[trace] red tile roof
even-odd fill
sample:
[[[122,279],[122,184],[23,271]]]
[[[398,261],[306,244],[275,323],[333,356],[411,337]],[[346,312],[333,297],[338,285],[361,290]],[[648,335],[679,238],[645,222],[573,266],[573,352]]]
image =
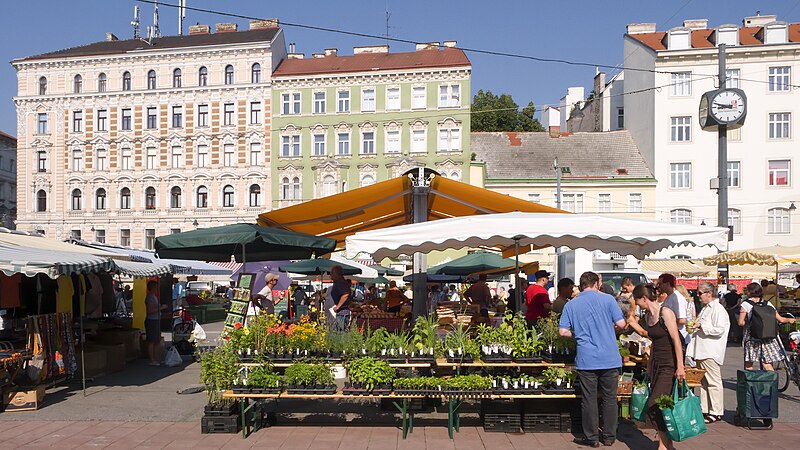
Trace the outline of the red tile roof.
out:
[[[17,140],[17,138],[10,135],[1,131],[0,132],[0,138],[1,138],[9,140],[16,142]]]
[[[655,32],[651,33],[641,33],[627,35],[640,42],[653,50],[658,51],[666,50],[666,32]],[[702,29],[700,30],[692,30],[691,37],[691,42],[692,48],[712,48],[717,45],[710,39],[715,29]],[[754,45],[762,45],[763,41],[757,36],[763,27],[739,27],[739,44],[743,46]],[[788,24],[788,42],[800,42],[800,24]]]
[[[273,74],[273,77],[335,73],[365,72],[381,70],[413,69],[464,66],[472,66],[466,55],[461,49],[450,48],[443,49],[421,50],[413,52],[395,53],[365,53],[347,56],[326,56],[322,58],[284,59]]]

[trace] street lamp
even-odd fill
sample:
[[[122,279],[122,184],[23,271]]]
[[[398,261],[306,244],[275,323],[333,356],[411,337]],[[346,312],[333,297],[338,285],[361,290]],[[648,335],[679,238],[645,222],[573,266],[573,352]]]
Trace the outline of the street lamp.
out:
[[[791,212],[794,212],[797,208],[794,202],[791,202],[791,203],[788,209],[790,213]]]
[[[197,220],[198,219],[194,219],[194,222],[193,220],[192,225],[196,228],[197,228],[199,224]]]

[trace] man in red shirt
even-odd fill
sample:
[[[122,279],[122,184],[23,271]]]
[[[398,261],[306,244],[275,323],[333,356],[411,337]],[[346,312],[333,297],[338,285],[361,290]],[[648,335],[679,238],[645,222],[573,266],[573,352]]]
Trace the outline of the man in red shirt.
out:
[[[547,291],[544,287],[549,281],[550,273],[544,270],[540,270],[535,273],[535,282],[530,285],[526,291],[526,302],[527,306],[526,321],[529,327],[534,327],[540,319],[548,317],[552,309],[552,305]]]

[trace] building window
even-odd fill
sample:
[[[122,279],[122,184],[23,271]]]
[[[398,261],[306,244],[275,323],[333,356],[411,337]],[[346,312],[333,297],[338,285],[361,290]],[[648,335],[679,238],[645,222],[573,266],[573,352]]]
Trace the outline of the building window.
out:
[[[261,187],[257,184],[252,184],[249,189],[249,207],[261,207]]]
[[[74,211],[78,211],[82,209],[82,191],[79,189],[74,189],[71,194],[71,209]]]
[[[290,182],[288,177],[284,177],[281,179],[280,190],[280,195],[282,200],[290,200],[294,199],[291,196],[292,194]]]
[[[785,234],[790,233],[790,211],[786,208],[773,208],[768,210],[768,234]]]
[[[96,189],[95,204],[95,210],[106,210],[106,190],[102,188]]]
[[[83,154],[82,150],[77,149],[72,151],[72,171],[83,171]]]
[[[146,229],[145,232],[145,248],[149,250],[153,250],[154,249],[155,239],[155,229]]]
[[[300,114],[301,110],[301,98],[300,93],[286,93],[282,95],[282,109],[283,115],[295,115]]]
[[[197,193],[196,204],[197,208],[208,208],[208,189],[204,186],[199,186],[197,189]]]
[[[537,203],[541,203],[541,194],[537,193],[529,193],[528,192],[527,197],[530,202]]]
[[[173,88],[180,88],[182,85],[182,74],[181,69],[177,68],[173,71]]]
[[[461,138],[460,140],[461,130],[458,128],[443,128],[439,130],[439,151],[445,152],[446,151],[460,151]]]
[[[145,209],[150,210],[154,210],[156,207],[156,191],[154,187],[148,187],[145,191]]]
[[[223,207],[234,207],[234,200],[235,192],[233,186],[227,184],[223,189]]]
[[[350,135],[347,131],[343,133],[337,133],[337,155],[350,155]]]
[[[741,83],[740,82],[740,69],[726,69],[726,82],[725,84],[726,88],[740,88]]]
[[[104,244],[106,241],[106,231],[103,229],[99,229],[95,230],[95,241],[98,243]]]
[[[172,128],[182,128],[183,120],[182,121],[183,116],[182,111],[183,111],[182,106],[172,106]]]
[[[129,247],[130,245],[130,229],[121,229],[120,232],[120,245],[124,247]]]
[[[83,130],[83,112],[79,110],[75,111],[73,111],[73,132],[77,133],[81,133]]]
[[[108,170],[107,153],[108,153],[106,149],[99,148],[96,152],[96,170],[100,171],[104,171]]]
[[[208,69],[204,66],[203,66],[199,69],[198,74],[198,86],[203,87],[207,86],[208,82]]]
[[[400,153],[401,149],[400,142],[400,131],[391,131],[386,131],[386,153]]]
[[[197,127],[208,127],[208,118],[209,106],[206,104],[198,105]]]
[[[36,212],[46,212],[47,208],[47,193],[43,190],[38,190],[36,197]]]
[[[732,209],[728,209],[728,222],[729,226],[732,226],[734,234],[742,234],[741,223],[741,212],[739,209],[735,209],[731,208]]]
[[[261,67],[259,63],[254,63],[251,67],[251,83],[255,84],[261,82]]]
[[[181,208],[181,198],[182,192],[180,187],[176,186],[170,189],[170,208]]]
[[[790,66],[782,66],[780,67],[769,67],[769,74],[768,83],[770,92],[778,92],[789,91],[790,87]]]
[[[107,110],[103,109],[97,111],[97,132],[103,132],[107,131],[107,120],[108,122]]]
[[[232,65],[228,65],[225,67],[224,84],[229,85],[233,84],[234,82],[234,69]]]
[[[426,130],[412,130],[412,139],[411,152],[427,152],[426,135]]]
[[[325,92],[319,91],[321,92],[314,92],[314,114],[324,114],[326,111],[326,96]]]
[[[249,162],[250,166],[261,166],[261,143],[250,143]]]
[[[374,184],[375,180],[374,176],[370,175],[365,175],[361,177],[360,186],[362,187],[369,186]]]
[[[618,108],[617,111],[617,128],[620,129],[624,129],[624,108]]]
[[[81,240],[81,230],[77,229],[75,229],[70,231],[70,238],[78,240]]]
[[[689,116],[671,117],[671,142],[686,142],[691,140],[691,117]]]
[[[46,95],[47,91],[47,81],[46,77],[42,76],[39,80],[39,95]]]
[[[208,153],[208,145],[197,145],[197,157],[196,166],[200,168],[208,167],[209,162]]]
[[[460,107],[460,84],[451,84],[449,85],[443,85],[439,86],[439,107]]]
[[[48,133],[48,113],[37,113],[37,134],[43,135]]]
[[[672,87],[671,94],[674,96],[691,96],[691,72],[676,72],[671,74],[671,81]]]
[[[121,112],[121,129],[124,131],[130,131],[132,124],[132,112],[130,108],[123,108]]]
[[[107,88],[107,77],[105,73],[100,73],[98,77],[98,92],[102,93],[106,92]]]
[[[341,90],[337,92],[337,112],[350,112],[350,94],[349,90]]]
[[[132,87],[131,78],[131,73],[127,71],[123,73],[122,80],[122,90],[125,91],[130,91]]]
[[[261,124],[261,102],[251,102],[250,113],[250,124]]]
[[[670,163],[670,188],[675,189],[691,189],[691,163]]]
[[[398,110],[401,108],[400,93],[400,87],[394,87],[392,88],[387,88],[387,94],[386,110]]]
[[[231,167],[235,166],[236,162],[235,157],[235,149],[234,144],[225,144],[223,147],[223,166],[227,167]]]
[[[786,139],[790,138],[791,113],[787,112],[782,113],[769,113],[769,139]]]
[[[426,88],[423,86],[419,86],[417,87],[413,87],[412,92],[412,109],[424,109],[426,106]]]
[[[78,74],[74,76],[73,90],[75,94],[80,94],[82,91],[82,76]]]
[[[326,156],[325,139],[325,134],[314,134],[313,137],[313,156]]]
[[[628,212],[633,213],[641,213],[643,204],[642,195],[641,193],[629,193],[629,197]]]
[[[146,169],[153,170],[158,168],[158,159],[157,149],[154,147],[148,147],[146,150]]]
[[[375,111],[376,105],[375,92],[375,88],[367,88],[362,90],[362,98],[361,111]]]
[[[612,209],[611,202],[611,194],[606,193],[602,193],[598,195],[598,213],[610,213]]]
[[[234,103],[224,103],[224,110],[223,124],[226,126],[230,126],[234,124]]]
[[[149,70],[147,76],[147,89],[152,90],[156,89],[156,74],[155,70]]]
[[[178,145],[172,147],[171,162],[171,167],[175,169],[179,169],[184,167],[183,148]]]
[[[740,187],[740,180],[741,172],[740,167],[740,162],[736,161],[729,161],[727,164],[727,183],[728,187],[733,187],[737,188]]]
[[[770,160],[768,163],[768,179],[769,177],[768,186],[790,186],[790,160]]]
[[[170,234],[177,234],[181,232],[181,229],[179,228],[170,228]]]
[[[147,107],[147,129],[156,129],[158,125],[157,118],[157,107]]]
[[[337,193],[336,182],[332,175],[326,175],[323,179],[321,196],[326,197]]]
[[[692,211],[688,209],[675,209],[670,211],[670,221],[674,223],[688,224],[692,224]]]
[[[47,154],[44,150],[40,150],[36,152],[37,158],[37,172],[42,173],[47,172]]]
[[[575,213],[584,213],[584,199],[583,194],[577,193],[566,193],[562,195],[562,209]]]
[[[281,157],[300,157],[300,135],[292,135],[288,136],[284,135],[286,136],[282,136],[281,151]]]
[[[127,210],[131,209],[131,192],[129,188],[125,187],[120,190],[120,209]]]
[[[375,132],[362,132],[362,154],[375,154]]]
[[[121,150],[121,170],[132,170],[132,150],[126,147]]]

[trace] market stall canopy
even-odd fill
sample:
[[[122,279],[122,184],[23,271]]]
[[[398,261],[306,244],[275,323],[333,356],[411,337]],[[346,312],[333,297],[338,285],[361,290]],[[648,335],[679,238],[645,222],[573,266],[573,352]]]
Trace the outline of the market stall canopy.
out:
[[[646,259],[642,261],[641,267],[642,271],[657,273],[669,273],[679,277],[698,277],[707,276],[709,273],[716,272],[716,267],[707,266],[698,260],[684,259]]]
[[[342,266],[344,276],[345,275],[355,275],[361,273],[361,269],[344,263],[332,261],[328,259],[310,259],[306,260],[301,260],[291,264],[285,265],[279,267],[280,271],[305,275],[310,275],[329,274],[333,265],[338,265]]]
[[[24,248],[48,251],[54,251],[90,255],[101,257],[112,258],[119,256],[119,259],[124,259],[129,260],[129,257],[118,255],[102,250],[79,246],[37,235],[30,235],[13,232],[0,232],[0,245],[16,246]]]
[[[513,265],[469,274],[471,278],[475,278],[483,274],[487,275],[488,278],[492,278],[501,277],[513,274],[517,271],[517,267]],[[540,268],[539,262],[534,261],[534,262],[525,263],[519,265],[519,272],[525,273],[527,275],[534,274]]]
[[[232,271],[224,267],[214,265],[201,261],[159,258],[151,251],[140,250],[122,247],[116,247],[72,239],[72,241],[80,246],[99,249],[135,262],[144,263],[151,263],[160,265],[167,264],[169,265],[173,274],[188,275],[230,275]],[[115,260],[121,259],[114,255]]]
[[[773,245],[775,246],[742,250],[732,250],[702,259],[706,265],[735,265],[750,264],[775,266],[781,264],[800,262],[800,246],[789,246]]]
[[[262,225],[334,238],[339,248],[343,247],[346,237],[355,233],[412,223],[412,181],[408,176],[402,176],[364,187],[261,214],[257,222]],[[434,176],[430,182],[430,193],[428,197],[428,221],[457,217],[517,211],[536,213],[567,213],[558,209],[480,188],[439,176]]]
[[[361,270],[360,274],[355,275],[355,278],[359,281],[366,281],[366,279],[374,279],[380,276],[378,272],[375,268],[362,264],[356,261],[350,260],[338,254],[330,254],[330,260],[341,264],[351,266],[357,268]]]
[[[304,259],[329,253],[335,248],[336,242],[332,239],[300,233],[272,227],[264,227],[254,224],[241,223],[224,226],[200,229],[157,237],[155,246],[158,257],[212,261],[230,261],[232,254],[239,263],[245,258],[252,261],[265,261],[283,259]]]
[[[781,269],[780,268],[778,272],[782,274],[793,274],[800,273],[800,264],[793,263]]]
[[[398,270],[393,268],[377,265],[379,266],[369,266],[377,271],[380,276],[391,276],[395,277],[404,275],[404,271]]]
[[[719,249],[727,249],[728,229],[723,228],[597,215],[511,212],[507,213],[454,218],[357,233],[346,240],[347,255],[352,258],[362,253],[371,254],[374,259],[443,249],[485,246],[511,247],[517,239],[521,246],[562,246],[630,255],[642,259],[649,254],[661,249],[680,244],[711,245]]]
[[[461,283],[467,279],[467,275],[436,275],[426,274],[426,283]],[[409,274],[402,277],[403,281],[408,283],[413,282],[413,274]]]
[[[25,248],[13,245],[9,245],[2,243],[0,247],[0,271],[10,276],[16,273],[21,273],[27,276],[33,276],[40,273],[45,274],[52,278],[56,278],[61,275],[70,275],[74,273],[82,273],[113,270],[113,263],[110,259],[85,253],[68,252],[35,248]]]
[[[440,274],[443,275],[468,275],[474,273],[488,270],[505,268],[516,265],[514,259],[506,259],[497,254],[483,251],[478,251],[428,269],[428,273],[434,275]]]
[[[123,275],[136,278],[141,277],[162,276],[171,273],[175,273],[173,266],[167,263],[152,263],[128,261],[114,260],[112,270],[117,271]]]

